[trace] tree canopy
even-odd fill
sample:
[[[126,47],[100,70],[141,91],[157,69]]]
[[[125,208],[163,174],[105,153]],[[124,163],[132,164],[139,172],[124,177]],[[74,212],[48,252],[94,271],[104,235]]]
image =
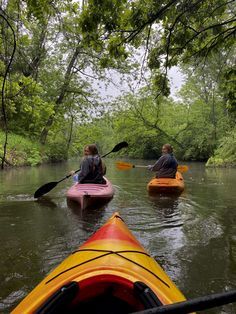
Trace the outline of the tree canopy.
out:
[[[81,1],[61,0],[57,1],[9,0],[1,2],[0,13],[0,80],[2,87],[2,112],[0,116],[0,126],[7,136],[0,151],[1,155],[5,154],[8,133],[15,133],[29,138],[44,146],[48,144],[51,157],[57,159],[66,158],[78,150],[87,138],[99,143],[109,141],[107,134],[112,134],[111,140],[117,140],[117,135],[114,130],[134,144],[133,150],[130,154],[148,158],[157,154],[156,137],[161,141],[171,141],[185,158],[205,160],[214,154],[215,149],[222,144],[221,137],[233,134],[236,110],[235,97],[235,50],[236,12],[235,1],[211,0],[133,0],[85,0]],[[129,87],[124,95],[110,103],[102,98],[99,88],[95,88],[96,83],[110,84],[109,70],[119,74]],[[175,65],[181,68],[186,80],[176,101],[170,97],[170,85],[168,81],[168,70]],[[141,133],[145,134],[140,146]],[[104,132],[94,130],[100,126]],[[196,132],[200,129],[204,129],[206,133]],[[138,136],[133,132],[135,124]],[[135,89],[132,85],[140,87]]]
[[[86,3],[80,22],[83,36],[88,41],[93,43],[109,52],[109,55],[115,58],[126,58],[130,53],[130,45],[136,47],[143,46],[145,50],[145,57],[147,60],[149,68],[156,71],[156,77],[153,81],[161,89],[162,93],[167,94],[166,77],[167,69],[182,62],[197,61],[204,59],[216,51],[223,48],[229,48],[235,44],[236,24],[236,12],[235,1],[215,0],[198,0],[194,1],[190,0],[170,0],[120,1],[108,0],[104,1],[90,0]]]

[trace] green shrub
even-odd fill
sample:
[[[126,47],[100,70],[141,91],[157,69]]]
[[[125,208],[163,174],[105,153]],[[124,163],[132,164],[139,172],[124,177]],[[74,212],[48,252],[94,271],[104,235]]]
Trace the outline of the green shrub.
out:
[[[38,164],[42,163],[43,159],[42,157],[40,145],[22,136],[11,133],[9,133],[8,138],[8,140],[6,158],[9,163],[14,166],[18,166],[29,165],[34,166]],[[0,144],[1,142],[0,151],[0,155],[3,156],[3,147],[5,140],[5,135],[1,130],[0,132]]]
[[[64,143],[57,142],[53,142],[55,143],[50,143],[50,145],[47,145],[46,150],[45,152],[49,161],[54,162],[67,160],[68,156],[67,150],[66,150],[64,145],[62,144]]]
[[[215,150],[214,155],[208,160],[206,165],[209,166],[236,166],[236,128],[234,128],[234,129],[221,139],[219,147]]]

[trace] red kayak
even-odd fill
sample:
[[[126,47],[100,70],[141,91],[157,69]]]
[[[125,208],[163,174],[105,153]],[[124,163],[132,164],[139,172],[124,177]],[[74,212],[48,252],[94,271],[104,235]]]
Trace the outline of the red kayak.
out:
[[[81,209],[83,209],[96,206],[97,205],[102,203],[103,204],[110,201],[113,197],[114,193],[114,189],[110,181],[105,178],[104,178],[106,182],[105,184],[99,184],[87,183],[83,184],[77,183],[75,184],[68,190],[66,195],[68,200],[71,200],[76,202],[79,203]]]

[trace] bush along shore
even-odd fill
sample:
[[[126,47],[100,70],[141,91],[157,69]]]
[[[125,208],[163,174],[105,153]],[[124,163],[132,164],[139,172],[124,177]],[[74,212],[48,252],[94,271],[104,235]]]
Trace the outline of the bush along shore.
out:
[[[87,136],[83,136],[83,140],[78,143],[72,143],[71,148],[68,150],[63,140],[55,139],[44,145],[39,143],[22,135],[18,135],[13,133],[9,133],[8,138],[6,160],[4,167],[32,166],[36,166],[43,163],[58,162],[67,160],[69,158],[82,153],[83,147],[87,142]],[[194,158],[191,152],[188,156],[188,151],[182,152],[183,160],[200,161],[206,160],[206,167],[236,167],[236,130],[233,130],[223,137],[219,143],[212,156],[208,155],[208,158],[202,159],[200,153]],[[158,158],[162,147],[159,147],[155,151],[150,148],[155,147],[155,143],[149,143],[148,141],[139,146],[134,142],[135,135],[132,137],[126,139],[129,143],[129,149],[124,152],[126,157],[146,159],[154,159]],[[98,138],[89,136],[94,143],[106,144],[107,147],[99,147],[99,151],[107,151],[116,141],[113,139],[111,144],[110,138]],[[5,134],[0,130],[0,156],[2,159],[5,138]],[[80,134],[87,134],[88,126],[80,129]],[[176,153],[176,158],[180,159],[181,153],[177,149]],[[96,130],[96,125],[91,127],[92,129]],[[160,142],[164,142],[163,138]]]
[[[8,136],[6,159],[4,167],[32,166],[35,166],[44,163],[61,161],[67,159],[64,153],[58,149],[51,145],[41,145],[35,142],[20,135],[15,134],[11,133]],[[1,142],[0,151],[1,162],[2,161],[3,151],[5,136],[3,132],[0,132],[0,144]]]
[[[211,167],[236,167],[236,128],[234,128],[234,129],[221,139],[220,144],[218,147],[215,151],[213,156],[209,158],[206,164],[206,166]]]

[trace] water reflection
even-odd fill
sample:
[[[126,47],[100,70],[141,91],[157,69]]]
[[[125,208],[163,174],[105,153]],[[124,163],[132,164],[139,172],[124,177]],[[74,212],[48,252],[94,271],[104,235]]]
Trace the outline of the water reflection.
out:
[[[153,204],[153,208],[155,208],[159,219],[161,219],[162,223],[162,227],[167,228],[182,226],[183,222],[182,221],[181,213],[179,207],[181,201],[178,196],[149,196],[150,199]]]
[[[41,206],[44,207],[55,208],[59,207],[58,206],[54,200],[49,196],[47,196],[49,195],[38,198],[35,202]]]
[[[153,202],[155,208],[156,208],[159,210],[164,212],[164,216],[165,214],[167,217],[173,213],[178,207],[179,201],[178,197],[174,196],[161,196],[149,195],[149,199]]]
[[[83,209],[81,209],[77,202],[67,199],[67,204],[76,218],[77,218],[80,223],[80,225],[85,231],[89,232],[93,232],[95,226],[99,225],[105,213],[105,206],[94,207]]]

